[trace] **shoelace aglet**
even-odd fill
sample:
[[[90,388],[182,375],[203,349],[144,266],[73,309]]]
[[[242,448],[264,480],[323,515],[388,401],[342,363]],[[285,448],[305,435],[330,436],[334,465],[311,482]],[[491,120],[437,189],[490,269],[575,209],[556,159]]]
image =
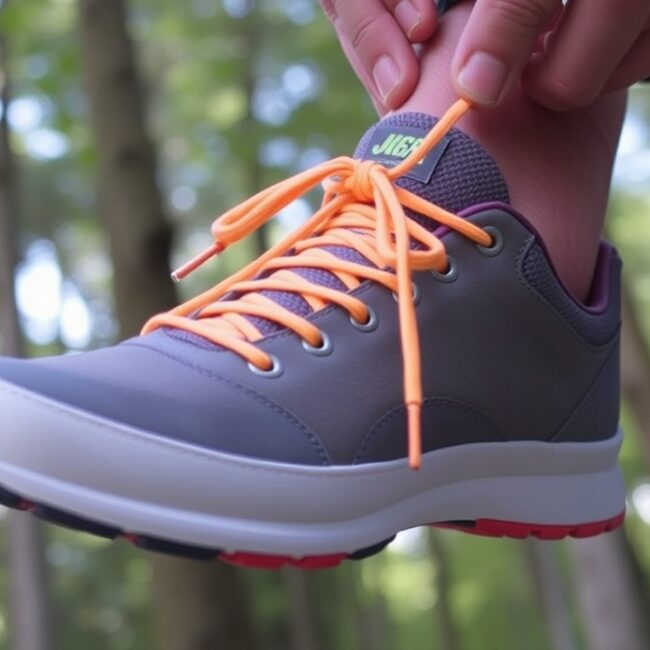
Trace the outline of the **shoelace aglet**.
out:
[[[172,280],[177,283],[182,280],[204,263],[211,258],[224,251],[225,247],[221,242],[215,241],[213,244],[174,271],[171,275]]]
[[[420,469],[421,465],[421,403],[409,403],[407,406],[408,445],[409,455],[409,467],[414,470]]]

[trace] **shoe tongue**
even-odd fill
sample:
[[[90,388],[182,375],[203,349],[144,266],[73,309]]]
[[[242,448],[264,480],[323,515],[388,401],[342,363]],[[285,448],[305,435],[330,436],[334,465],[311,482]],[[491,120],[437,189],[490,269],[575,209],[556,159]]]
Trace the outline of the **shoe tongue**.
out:
[[[509,203],[507,186],[494,160],[481,145],[458,129],[452,129],[414,168],[396,181],[397,185],[453,213],[458,213],[470,207],[485,203],[496,202]],[[408,112],[388,116],[369,129],[362,138],[355,152],[356,158],[376,161],[388,167],[397,165],[409,155],[438,121],[435,117],[422,113]],[[410,215],[428,229],[434,229],[436,224],[417,215]]]

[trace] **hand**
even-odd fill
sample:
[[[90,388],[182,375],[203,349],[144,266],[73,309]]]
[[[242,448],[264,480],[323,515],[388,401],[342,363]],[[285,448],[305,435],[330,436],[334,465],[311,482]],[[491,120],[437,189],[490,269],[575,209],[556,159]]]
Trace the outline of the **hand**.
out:
[[[565,9],[560,0],[477,0],[458,44],[452,65],[452,76],[457,91],[460,95],[486,106],[499,103],[523,75],[523,84],[527,94],[542,105],[555,110],[566,110],[587,106],[603,93],[622,89],[650,75],[650,2],[646,0],[570,0]]]
[[[650,0],[570,0],[565,10],[560,0],[476,0],[456,50],[452,66],[452,79],[457,93],[479,105],[490,106],[500,103],[519,80],[523,79],[524,90],[539,104],[555,110],[567,110],[588,105],[601,94],[625,88],[650,75]],[[336,30],[347,57],[376,104],[382,111],[399,108],[415,89],[419,79],[419,64],[412,45],[429,39],[437,29],[437,14],[433,0],[320,0]]]
[[[429,39],[437,28],[437,10],[434,0],[320,0],[325,12],[335,29],[345,54],[362,82],[381,111],[397,108],[407,99],[415,88],[419,78],[419,64],[412,45]]]

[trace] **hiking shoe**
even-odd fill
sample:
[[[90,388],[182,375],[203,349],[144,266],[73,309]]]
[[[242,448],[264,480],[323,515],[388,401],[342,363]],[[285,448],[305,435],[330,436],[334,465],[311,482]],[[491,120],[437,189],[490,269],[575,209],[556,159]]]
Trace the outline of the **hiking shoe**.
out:
[[[509,206],[507,186],[492,158],[479,144],[452,125],[469,107],[461,100],[440,120],[418,112],[390,115],[363,136],[355,158],[340,157],[276,185],[225,214],[213,224],[214,245],[175,273],[177,280],[266,221],[295,198],[324,181],[325,200],[314,216],[261,258],[205,294],[149,322],[141,336],[96,352],[30,361],[0,360],[0,498],[6,505],[31,510],[45,519],[109,537],[122,536],[146,548],[200,558],[216,557],[247,566],[331,567],[345,558],[363,558],[383,548],[399,530],[430,524],[485,535],[550,538],[596,535],[622,522],[625,492],[618,464],[620,261],[612,246],[602,242],[588,305],[573,298],[556,275],[543,244],[526,219]]]

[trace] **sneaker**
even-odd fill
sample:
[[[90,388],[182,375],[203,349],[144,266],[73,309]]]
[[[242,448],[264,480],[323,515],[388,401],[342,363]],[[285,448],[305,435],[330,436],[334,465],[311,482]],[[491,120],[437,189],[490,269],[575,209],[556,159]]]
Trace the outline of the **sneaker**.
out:
[[[361,559],[382,549],[398,531],[426,524],[482,535],[551,538],[591,536],[617,527],[623,519],[625,490],[618,464],[620,260],[612,246],[602,242],[589,303],[581,304],[563,287],[535,230],[509,204],[507,187],[493,159],[479,144],[452,125],[469,107],[461,100],[441,119],[418,113],[393,114],[372,127],[361,140],[355,158],[340,157],[271,187],[219,218],[212,227],[215,244],[176,273],[177,280],[272,217],[285,205],[324,181],[324,204],[308,222],[243,270],[197,298],[148,322],[142,335],[96,352],[28,361],[0,360],[0,480],[2,501],[50,521],[113,538],[120,535],[144,548],[199,558],[218,558],[244,566],[332,567],[345,558]]]

